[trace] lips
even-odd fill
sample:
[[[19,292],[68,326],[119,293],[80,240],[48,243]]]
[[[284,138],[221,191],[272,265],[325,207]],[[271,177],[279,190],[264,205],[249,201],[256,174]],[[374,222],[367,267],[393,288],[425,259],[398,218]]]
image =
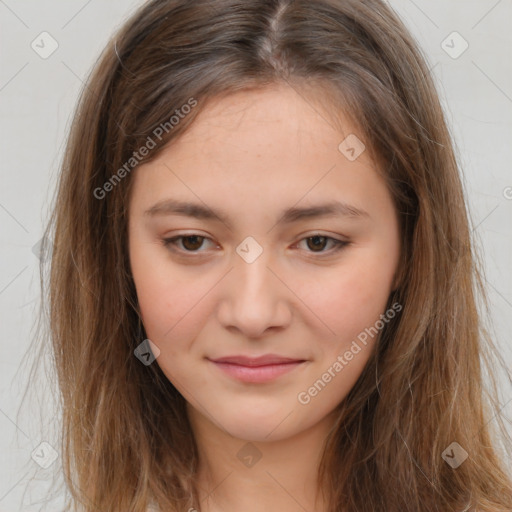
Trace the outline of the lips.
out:
[[[256,358],[242,355],[230,356],[214,359],[209,359],[217,368],[230,377],[242,382],[249,383],[263,383],[271,381],[302,367],[305,360],[286,357],[273,354],[268,354]]]
[[[241,355],[229,356],[210,360],[217,363],[223,363],[234,364],[242,366],[253,367],[273,365],[282,364],[303,362],[304,360],[300,359],[285,357],[273,354],[268,354],[256,358]]]

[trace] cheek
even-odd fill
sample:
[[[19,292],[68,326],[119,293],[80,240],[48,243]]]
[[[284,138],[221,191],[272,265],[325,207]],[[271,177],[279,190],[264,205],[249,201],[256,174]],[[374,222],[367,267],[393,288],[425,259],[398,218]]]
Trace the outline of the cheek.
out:
[[[303,279],[298,295],[306,298],[304,302],[317,316],[320,322],[327,328],[327,341],[332,344],[333,340],[347,342],[353,339],[366,328],[374,325],[384,311],[391,291],[392,276],[394,267],[383,262],[378,251],[372,248],[355,251],[347,257],[343,264],[330,272],[318,273],[310,279]]]
[[[148,337],[158,345],[161,350],[166,350],[173,347],[178,348],[178,340],[192,340],[204,322],[202,318],[201,298],[206,294],[208,289],[197,283],[191,288],[186,286],[182,289],[180,284],[173,279],[164,279],[160,276],[156,276],[151,272],[147,272],[146,276],[141,274],[137,292],[142,318]]]
[[[179,339],[193,339],[193,331],[198,329],[200,324],[198,320],[201,313],[200,301],[207,294],[209,282],[188,277],[174,265],[170,264],[168,259],[160,247],[151,245],[145,247],[141,245],[132,247],[130,260],[133,277],[142,318],[148,337],[153,342],[161,349],[167,350],[169,346],[168,341]]]

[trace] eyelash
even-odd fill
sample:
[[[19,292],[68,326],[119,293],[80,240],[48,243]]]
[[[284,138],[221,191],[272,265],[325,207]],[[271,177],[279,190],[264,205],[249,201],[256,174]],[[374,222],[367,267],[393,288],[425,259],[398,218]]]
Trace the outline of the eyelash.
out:
[[[165,247],[174,252],[178,252],[184,254],[199,254],[205,251],[192,251],[178,248],[176,243],[178,240],[190,237],[197,237],[211,241],[211,239],[205,236],[195,233],[188,234],[167,238],[163,238],[162,242]],[[320,237],[332,242],[334,246],[331,250],[325,251],[306,251],[312,254],[325,255],[336,253],[345,248],[345,247],[351,243],[320,234],[314,234],[299,240],[298,243],[311,238]]]

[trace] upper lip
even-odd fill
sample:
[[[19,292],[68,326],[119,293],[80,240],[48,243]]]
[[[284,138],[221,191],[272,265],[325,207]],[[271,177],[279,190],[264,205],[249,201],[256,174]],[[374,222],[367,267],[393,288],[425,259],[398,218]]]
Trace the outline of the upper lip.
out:
[[[246,366],[261,366],[275,364],[279,364],[305,361],[301,359],[285,357],[273,354],[267,354],[259,357],[250,357],[242,355],[227,356],[215,359],[210,359],[211,361],[219,363],[228,363]]]

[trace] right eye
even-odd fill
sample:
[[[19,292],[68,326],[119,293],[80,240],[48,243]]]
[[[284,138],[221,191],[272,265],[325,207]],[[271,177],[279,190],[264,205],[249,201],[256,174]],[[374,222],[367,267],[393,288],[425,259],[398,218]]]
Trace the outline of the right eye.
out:
[[[178,251],[184,253],[192,253],[205,252],[197,250],[203,245],[204,240],[212,240],[207,237],[197,234],[187,234],[168,238],[163,238],[162,241],[163,245],[173,251]],[[178,245],[181,241],[181,247]]]

